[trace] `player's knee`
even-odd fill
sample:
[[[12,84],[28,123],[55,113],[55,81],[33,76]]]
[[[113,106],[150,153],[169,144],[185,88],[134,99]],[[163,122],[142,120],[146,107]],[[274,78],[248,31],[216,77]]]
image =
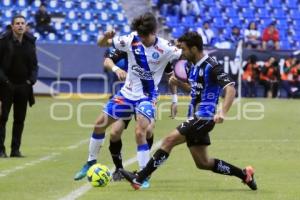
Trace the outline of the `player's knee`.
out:
[[[205,170],[210,169],[210,165],[208,160],[204,159],[201,159],[197,161],[196,164],[197,168],[200,169],[204,169]]]
[[[166,149],[170,150],[175,146],[176,142],[176,138],[175,138],[171,136],[167,136],[163,141],[162,146],[163,149]]]
[[[122,131],[115,130],[111,130],[110,137],[112,141],[116,141],[121,139],[121,137]]]

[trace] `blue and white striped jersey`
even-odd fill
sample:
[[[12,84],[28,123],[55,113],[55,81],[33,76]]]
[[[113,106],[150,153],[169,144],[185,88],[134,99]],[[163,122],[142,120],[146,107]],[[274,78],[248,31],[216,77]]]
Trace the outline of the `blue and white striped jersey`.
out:
[[[181,56],[181,51],[167,41],[157,36],[155,43],[149,47],[144,46],[140,40],[136,32],[130,34],[125,36],[117,36],[113,38],[113,45],[115,48],[126,52],[128,57],[128,71],[124,86],[122,87],[121,92],[127,99],[134,100],[138,100],[144,98],[155,98],[157,94],[158,85],[161,79],[165,69],[168,63],[173,63],[173,60],[177,60]]]

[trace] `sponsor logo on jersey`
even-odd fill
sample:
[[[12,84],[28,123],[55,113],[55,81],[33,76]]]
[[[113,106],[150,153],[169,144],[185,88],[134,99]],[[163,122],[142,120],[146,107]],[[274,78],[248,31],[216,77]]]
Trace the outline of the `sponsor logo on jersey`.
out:
[[[158,59],[159,57],[159,53],[157,52],[153,52],[152,57],[154,59]]]
[[[144,69],[138,65],[133,65],[132,67],[133,73],[141,79],[146,80],[153,80],[153,78],[154,72],[150,71],[145,71],[145,69]]]

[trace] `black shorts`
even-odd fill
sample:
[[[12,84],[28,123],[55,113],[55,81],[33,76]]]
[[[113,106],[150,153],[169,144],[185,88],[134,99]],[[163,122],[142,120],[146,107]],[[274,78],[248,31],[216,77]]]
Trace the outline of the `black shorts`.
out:
[[[188,147],[198,145],[209,145],[211,144],[210,140],[209,133],[214,127],[215,124],[213,120],[208,120],[202,119],[198,117],[194,117],[194,118],[188,120],[182,123],[177,128],[177,129],[180,133],[181,134],[185,136],[186,138],[187,145]]]
[[[124,129],[127,129],[128,126],[131,120],[132,119],[124,120],[126,119],[122,119],[123,123],[124,121],[125,127]]]

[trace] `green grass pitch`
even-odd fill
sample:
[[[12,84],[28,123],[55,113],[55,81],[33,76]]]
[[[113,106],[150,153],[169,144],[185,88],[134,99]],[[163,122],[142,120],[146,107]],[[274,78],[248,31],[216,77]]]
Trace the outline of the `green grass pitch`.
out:
[[[300,152],[300,122],[300,102],[296,100],[245,99],[234,105],[230,113],[230,117],[237,116],[235,120],[227,120],[222,125],[217,125],[211,134],[212,145],[209,152],[212,157],[219,158],[241,167],[249,165],[255,166],[258,191],[251,191],[235,177],[223,176],[207,171],[197,170],[185,145],[176,147],[167,162],[151,176],[151,188],[141,191],[134,191],[127,182],[111,183],[106,188],[88,188],[86,179],[77,182],[73,181],[74,173],[80,168],[87,158],[88,140],[93,129],[87,126],[93,123],[101,109],[97,100],[56,100],[44,97],[37,99],[37,103],[28,113],[23,138],[21,151],[26,157],[21,159],[15,158],[0,159],[0,200],[67,199],[77,198],[87,200],[91,199],[116,200],[185,200],[189,199],[222,200],[226,199],[261,200],[293,200],[300,199],[300,162],[299,158]],[[173,120],[168,117],[169,112],[163,112],[155,127],[155,143],[165,136],[183,120]],[[134,126],[133,122],[123,136],[123,156],[125,161],[135,156]],[[108,154],[108,136],[98,161],[112,168],[112,162]],[[6,146],[8,153],[10,152],[11,130],[11,116],[7,127]],[[179,117],[183,118],[186,113],[186,107],[179,106]],[[246,109],[263,109],[263,113],[246,112]],[[137,168],[137,163],[133,163],[125,167],[132,170]],[[250,118],[264,117],[259,120],[246,120]],[[168,104],[159,108],[168,110]],[[167,102],[162,100],[160,105]],[[262,107],[257,107],[254,102]],[[60,119],[55,121],[53,117]]]

